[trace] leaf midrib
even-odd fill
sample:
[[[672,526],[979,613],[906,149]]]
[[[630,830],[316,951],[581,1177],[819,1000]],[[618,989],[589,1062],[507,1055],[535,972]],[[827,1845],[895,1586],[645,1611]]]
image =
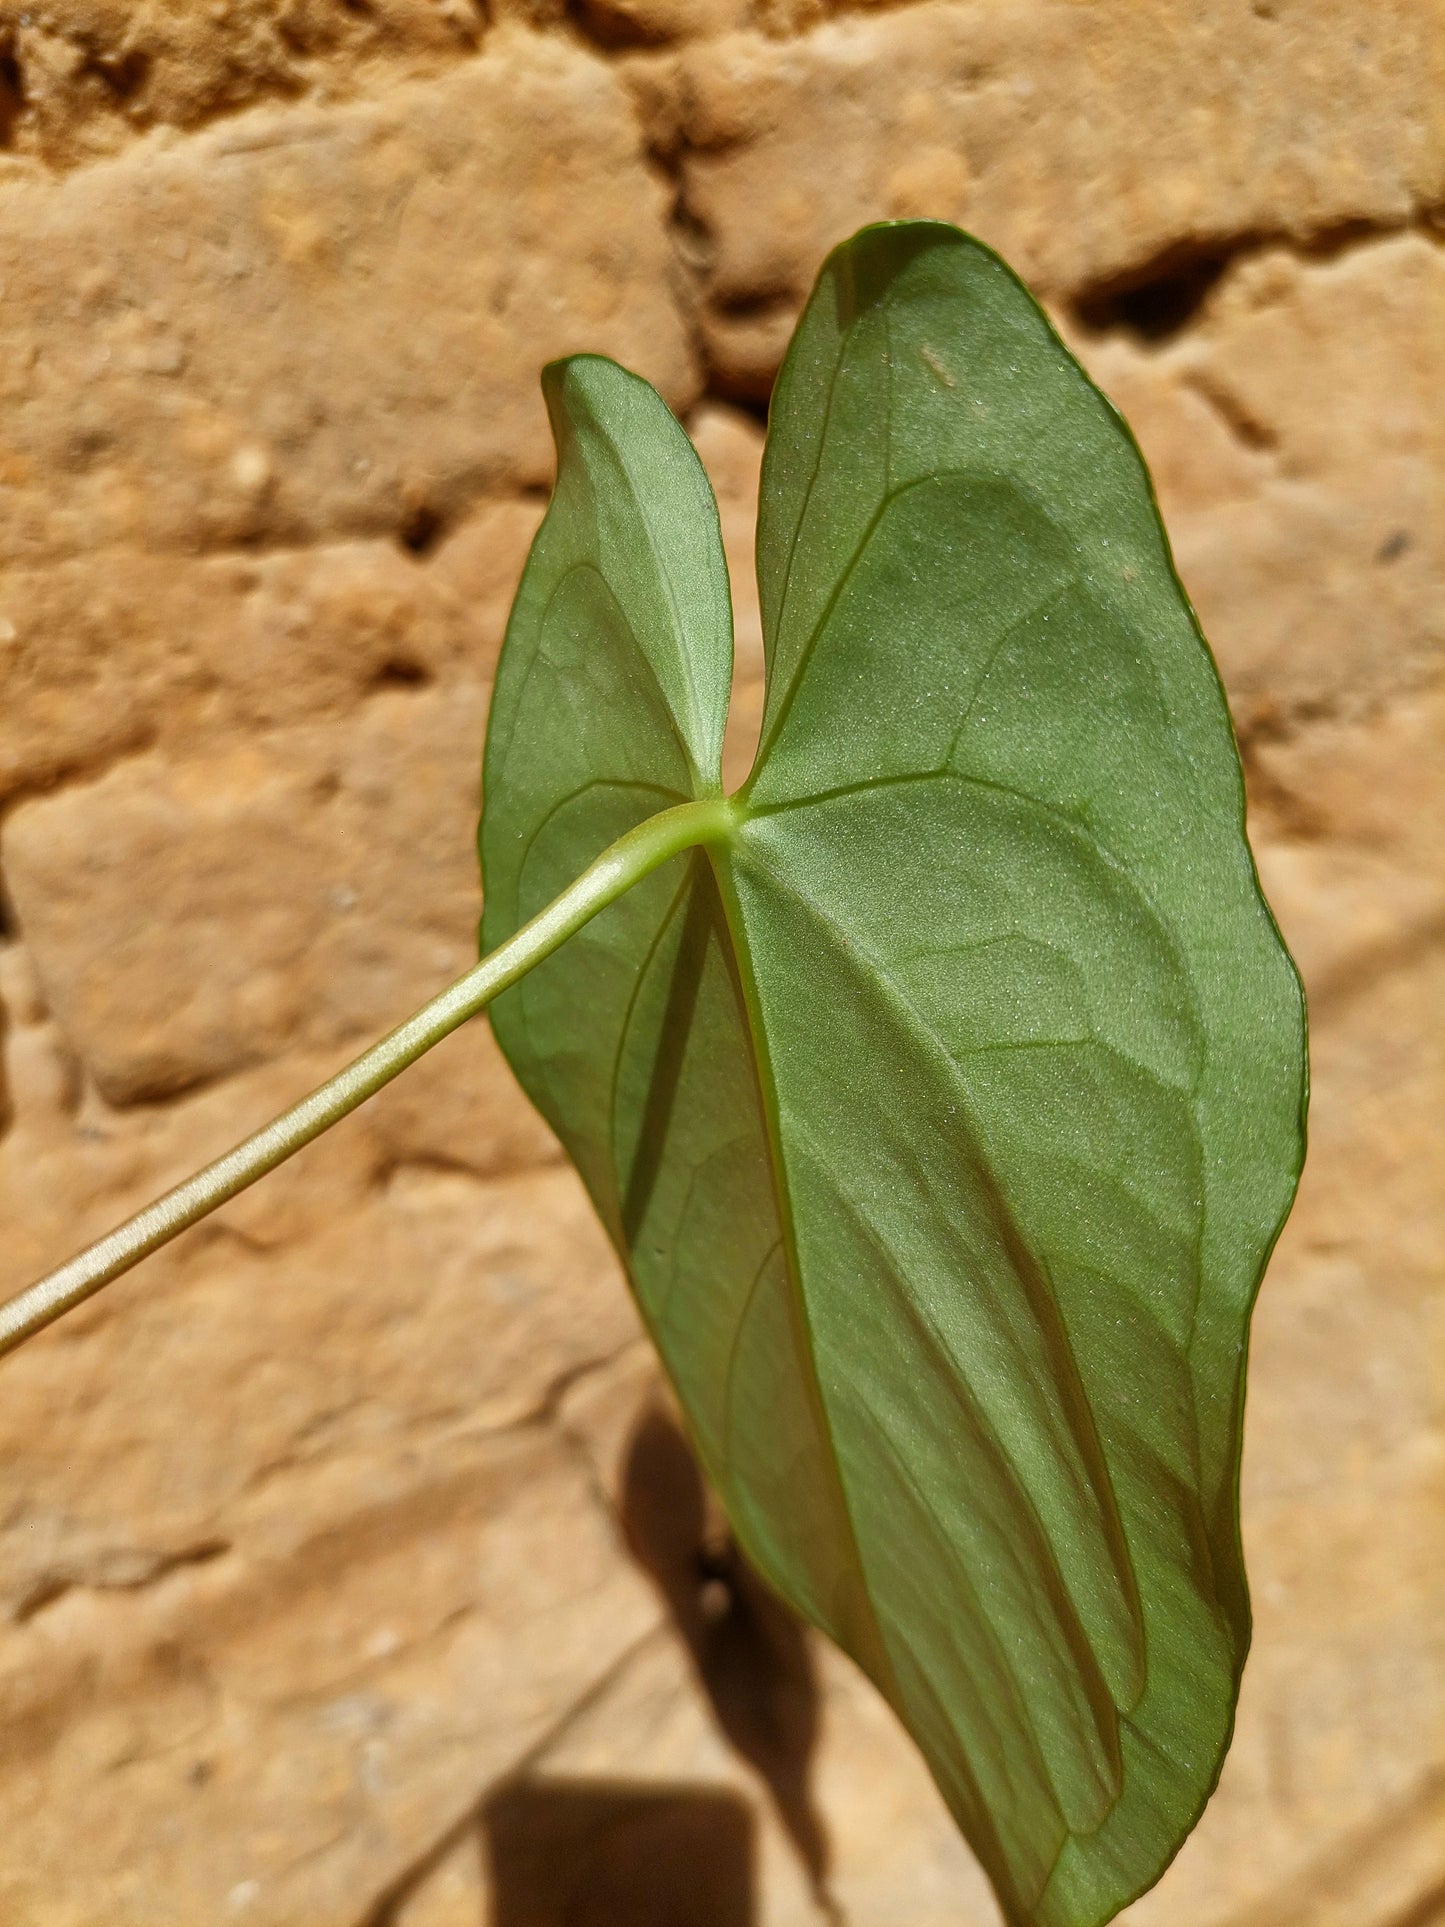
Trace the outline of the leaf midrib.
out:
[[[902,1694],[873,1601],[850,1498],[843,1478],[832,1418],[819,1378],[818,1355],[801,1278],[794,1208],[781,1151],[776,1090],[745,923],[734,890],[729,856],[710,847],[707,853],[720,899],[750,1047],[747,1055],[767,1151],[767,1159],[787,1275],[789,1310],[799,1354],[805,1363],[805,1384],[840,1520],[844,1526],[872,1651],[852,1655],[872,1675],[885,1696],[896,1701]]]

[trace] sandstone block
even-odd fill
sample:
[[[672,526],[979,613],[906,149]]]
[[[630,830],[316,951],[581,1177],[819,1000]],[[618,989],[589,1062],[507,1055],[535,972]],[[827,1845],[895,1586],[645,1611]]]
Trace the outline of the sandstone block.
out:
[[[285,1538],[264,1532],[134,1590],[78,1589],[56,1598],[11,1639],[0,1680],[8,1736],[3,1792],[12,1841],[25,1837],[0,1870],[0,1912],[18,1927],[107,1920],[121,1927],[184,1927],[238,1919],[274,1927],[349,1927],[403,1875],[414,1857],[460,1820],[524,1745],[542,1742],[593,1680],[650,1629],[655,1611],[642,1585],[616,1560],[609,1531],[573,1464],[551,1439],[522,1436],[431,1447],[428,1466],[398,1480],[384,1450],[352,1461],[349,1478],[320,1483],[312,1516],[294,1475],[272,1485],[270,1511],[284,1514]],[[338,1525],[335,1504],[349,1485],[354,1505],[347,1525]]]
[[[471,962],[480,899],[473,846],[485,686],[473,683],[411,693],[386,693],[342,727],[299,729],[186,763],[149,755],[123,762],[93,784],[77,784],[23,805],[6,822],[2,853],[8,888],[47,997],[104,1097],[113,1104],[136,1102],[205,1082],[298,1043],[338,1048],[397,1021]]]
[[[4,572],[0,579],[0,686],[4,693],[4,727],[0,731],[0,797],[40,790],[68,777],[94,775],[122,755],[152,746],[180,756],[283,725],[344,716],[379,691],[416,689],[445,676],[488,679],[540,505],[524,497],[483,501],[458,527],[440,531],[423,556],[392,539],[325,544],[306,549],[191,557],[122,548]]]
[[[1177,562],[1219,661],[1240,728],[1273,730],[1301,715],[1364,711],[1391,692],[1422,686],[1438,674],[1445,640],[1445,420],[1437,401],[1445,377],[1445,248],[1422,232],[1349,244],[1321,259],[1282,246],[1246,252],[1224,271],[1190,325],[1152,343],[1122,325],[1100,334],[1075,332],[1074,346],[1137,432],[1155,480]]]
[[[1003,7],[946,3],[839,18],[782,45],[761,34],[738,34],[686,53],[681,67],[684,206],[706,242],[704,334],[714,367],[737,391],[765,394],[798,307],[826,250],[868,219],[925,215],[959,222],[999,249],[1042,294],[1062,298],[1144,277],[1194,251],[1258,233],[1307,237],[1351,223],[1400,224],[1445,198],[1445,137],[1436,107],[1445,56],[1435,14],[1408,1],[1341,0],[1324,9],[1172,4],[1146,15],[1131,4],[1025,0]]]
[[[6,295],[0,329],[2,561],[41,559],[117,545],[193,547],[304,542],[348,531],[408,531],[421,516],[447,519],[484,490],[546,481],[552,457],[536,375],[546,358],[587,348],[609,352],[650,376],[678,406],[695,396],[693,356],[673,297],[663,189],[644,164],[625,92],[602,63],[556,41],[508,29],[485,60],[351,107],[263,109],[209,129],[179,149],[148,143],[62,181],[9,182],[0,263]]]
[[[7,1737],[0,1800],[16,1849],[0,1872],[0,1916],[21,1926],[106,1919],[142,1927],[240,1916],[273,1923],[350,1922],[577,1701],[656,1616],[649,1594],[622,1563],[575,1446],[549,1422],[560,1388],[636,1340],[636,1323],[599,1228],[569,1173],[524,1168],[480,1182],[465,1170],[466,1145],[418,1145],[371,1114],[353,1118],[266,1194],[256,1192],[13,1361],[0,1430],[4,1586],[0,1702]],[[315,1063],[291,1054],[263,1093],[254,1071],[160,1108],[82,1111],[78,1134],[111,1191],[95,1229],[274,1107],[283,1076],[304,1087]],[[63,1250],[85,1222],[64,1204],[85,1186],[73,1100],[51,1103],[33,1071],[15,1078],[16,1119],[0,1153],[7,1260],[23,1263],[36,1227]],[[16,1043],[35,1053],[55,1028],[13,942],[0,977]],[[469,1081],[462,1092],[480,1107],[519,1099]],[[88,1841],[83,1871],[74,1863],[77,1828]],[[80,1435],[107,1442],[97,1459]]]
[[[311,88],[330,94],[388,68],[394,73],[463,54],[477,46],[485,21],[474,0],[373,0],[365,7],[334,7],[321,0],[241,0],[224,8],[200,8],[185,0],[53,0],[27,10],[9,27],[14,98],[9,144],[57,166],[75,165],[122,145],[138,131],[156,126],[192,127],[267,97],[292,97]]]

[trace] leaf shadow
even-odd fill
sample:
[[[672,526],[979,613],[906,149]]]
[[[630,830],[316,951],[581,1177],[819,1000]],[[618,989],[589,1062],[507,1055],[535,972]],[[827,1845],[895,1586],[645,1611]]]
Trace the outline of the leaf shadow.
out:
[[[754,1572],[733,1540],[705,1484],[692,1448],[675,1416],[657,1399],[641,1410],[624,1454],[619,1509],[628,1548],[659,1589],[720,1730],[733,1749],[760,1777],[807,1874],[815,1902],[827,1920],[842,1919],[830,1890],[830,1845],[811,1788],[811,1772],[821,1724],[818,1680],[808,1636],[802,1624]]]
[[[621,1203],[621,1224],[624,1241],[630,1249],[635,1243],[661,1170],[709,943],[716,938],[720,909],[705,858],[696,851],[690,856],[691,872],[677,954],[671,974],[656,1056],[647,1090],[638,1140]]]

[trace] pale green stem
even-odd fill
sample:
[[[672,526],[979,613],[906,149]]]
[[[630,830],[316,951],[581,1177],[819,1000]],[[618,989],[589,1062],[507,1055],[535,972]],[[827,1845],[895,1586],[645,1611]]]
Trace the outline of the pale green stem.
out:
[[[551,953],[604,908],[666,860],[691,846],[729,836],[735,822],[735,806],[721,798],[681,805],[659,813],[620,838],[546,909],[429,1003],[300,1102],[0,1308],[0,1356],[9,1351],[266,1174],[358,1106]]]

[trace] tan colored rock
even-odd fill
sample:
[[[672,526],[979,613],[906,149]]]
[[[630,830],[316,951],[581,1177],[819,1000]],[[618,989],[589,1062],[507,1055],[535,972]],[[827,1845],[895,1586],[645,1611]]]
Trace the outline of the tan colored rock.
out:
[[[301,1051],[305,1067],[279,1074],[238,1112],[232,1135],[254,1124],[469,967],[474,958],[479,895],[474,845],[485,685],[454,681],[435,688],[387,688],[342,724],[274,732],[246,750],[173,761],[155,753],[125,761],[96,782],[72,785],[20,807],[8,818],[0,849],[21,928],[35,1011],[12,1035],[11,1052],[26,1049],[40,1014],[59,1013],[68,1063],[107,1100],[132,1105]],[[377,1172],[414,1162],[490,1174],[551,1159],[554,1141],[518,1095],[484,1025],[472,1025],[366,1110],[364,1124]],[[244,1213],[288,1188],[287,1173],[235,1208]]]
[[[480,901],[473,845],[486,686],[473,683],[435,691],[386,693],[339,728],[294,731],[178,765],[149,755],[125,762],[93,784],[74,786],[24,805],[7,820],[2,849],[8,888],[48,1000],[104,1097],[113,1104],[149,1099],[210,1080],[296,1044],[338,1048],[387,1026],[468,966]]]
[[[323,0],[239,0],[218,10],[179,0],[44,0],[8,22],[12,95],[9,144],[54,166],[72,165],[120,147],[138,131],[155,126],[193,127],[267,97],[287,98],[314,88],[323,98],[374,79],[452,59],[474,50],[482,36],[485,14],[472,0],[373,0],[365,7],[330,6]]]
[[[1152,470],[1178,564],[1219,660],[1240,727],[1272,729],[1301,716],[1366,709],[1391,691],[1420,686],[1439,674],[1445,647],[1445,415],[1437,401],[1445,382],[1445,246],[1421,232],[1359,242],[1317,261],[1282,246],[1246,254],[1221,277],[1192,326],[1159,345],[1142,344],[1127,328],[1076,336],[1074,346],[1135,429]]]
[[[1398,226],[1445,199],[1445,126],[1438,111],[1445,52],[1438,9],[1408,0],[1343,0],[1326,8],[1179,2],[1144,13],[1126,0],[1021,0],[1011,5],[929,4],[832,20],[782,47],[764,35],[736,35],[690,52],[681,66],[684,208],[706,241],[704,334],[714,366],[733,389],[765,394],[794,318],[823,254],[866,220],[925,215],[959,222],[996,247],[1046,296],[1079,296],[1256,233],[1309,237],[1354,223]]]
[[[64,778],[93,775],[122,755],[150,746],[186,756],[204,742],[223,743],[288,724],[347,714],[381,691],[415,689],[450,674],[476,682],[490,677],[519,571],[541,512],[538,503],[505,497],[481,504],[422,557],[390,539],[194,558],[120,549],[0,572],[0,670],[6,725],[0,733],[0,798],[38,791]]]
[[[625,93],[602,64],[556,41],[509,29],[487,60],[353,107],[268,109],[221,124],[178,149],[148,143],[61,182],[18,181],[7,186],[0,272],[7,293],[0,321],[0,474],[6,503],[0,561],[40,560],[121,545],[180,547],[295,544],[351,531],[408,531],[454,516],[483,491],[548,479],[552,458],[536,373],[546,358],[586,348],[609,352],[653,378],[675,405],[695,396],[693,355],[668,286],[671,264],[663,189],[644,165]]]
[[[197,1921],[349,1923],[406,1868],[416,1841],[453,1824],[526,1745],[535,1743],[650,1626],[653,1606],[624,1566],[575,1469],[551,1440],[520,1436],[430,1443],[425,1469],[416,1451],[407,1477],[393,1442],[333,1462],[330,1479],[281,1474],[251,1506],[256,1531],[198,1549],[151,1583],[72,1589],[35,1613],[23,1634],[29,1662],[6,1664],[0,1682],[9,1740],[3,1791],[12,1848],[0,1873],[0,1913],[18,1927],[107,1920],[123,1927],[193,1927]]]
[[[0,1917],[19,1926],[104,1919],[138,1927],[216,1919],[345,1923],[556,1721],[655,1620],[651,1596],[621,1560],[585,1464],[548,1417],[563,1385],[635,1340],[636,1325],[596,1223],[568,1173],[516,1167],[549,1154],[512,1090],[478,1083],[471,1052],[451,1062],[453,1116],[470,1096],[483,1134],[524,1127],[496,1177],[481,1181],[464,1167],[486,1159],[473,1140],[416,1142],[417,1124],[369,1112],[9,1363],[0,1432],[5,1630],[0,1636],[0,1802],[12,1847],[0,1872]],[[0,1208],[13,1280],[153,1192],[315,1075],[315,1060],[296,1056],[169,1105],[114,1113],[80,1095],[42,994],[14,943],[1,954],[15,1120],[0,1154]]]

